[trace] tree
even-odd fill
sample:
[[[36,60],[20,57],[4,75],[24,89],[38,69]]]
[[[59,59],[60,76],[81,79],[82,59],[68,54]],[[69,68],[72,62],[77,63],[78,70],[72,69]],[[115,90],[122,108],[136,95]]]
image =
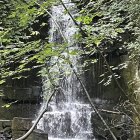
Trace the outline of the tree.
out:
[[[128,53],[129,58],[128,60],[137,64],[139,63],[139,53],[140,55],[139,42],[140,38],[139,31],[139,12],[140,8],[138,0],[130,0],[132,1],[124,0],[125,1],[117,0],[87,0],[89,1],[83,0],[79,1],[73,0],[76,4],[79,11],[79,15],[75,18],[66,8],[66,11],[73,19],[75,23],[79,29],[79,33],[75,37],[82,47],[82,51],[76,50],[72,53],[67,52],[67,42],[61,44],[57,44],[58,48],[54,49],[53,48],[57,43],[48,43],[48,34],[44,35],[43,30],[48,31],[48,22],[44,22],[43,18],[48,20],[51,15],[48,9],[59,1],[51,0],[44,2],[39,3],[35,0],[27,1],[23,0],[11,1],[3,0],[0,11],[2,20],[0,24],[0,40],[1,44],[0,57],[1,72],[0,83],[3,84],[6,80],[9,77],[18,79],[23,77],[26,78],[23,73],[39,67],[44,67],[45,65],[49,67],[41,72],[41,76],[43,73],[48,76],[51,82],[54,86],[58,81],[54,82],[54,78],[50,78],[50,71],[51,66],[46,65],[49,64],[51,57],[56,56],[61,59],[63,59],[64,63],[70,63],[69,58],[66,58],[63,54],[64,51],[71,55],[75,55],[79,52],[84,58],[84,64],[90,65],[96,59],[92,59],[93,54],[99,54],[104,60],[106,66],[107,64],[107,69],[112,77],[109,82],[109,78],[104,84],[108,83],[109,84],[113,77],[119,87],[124,92],[118,81],[119,76],[115,74],[114,69],[124,69],[127,64],[129,69],[130,64],[124,63],[124,64],[116,66],[109,66],[106,58],[107,52],[111,51],[115,51],[120,54],[123,53]],[[139,104],[139,102],[134,102],[138,99],[134,95],[134,91],[136,87],[132,85],[133,86],[128,85],[129,93],[127,91],[126,95],[130,101]],[[131,79],[127,78],[126,77],[126,81],[132,80],[136,77],[132,75]],[[36,64],[31,68],[27,65],[30,63]],[[51,75],[57,75],[54,71]],[[135,109],[136,113],[138,108]],[[137,79],[135,82],[138,83]],[[13,62],[15,63],[13,67]],[[136,67],[136,71],[138,70]]]

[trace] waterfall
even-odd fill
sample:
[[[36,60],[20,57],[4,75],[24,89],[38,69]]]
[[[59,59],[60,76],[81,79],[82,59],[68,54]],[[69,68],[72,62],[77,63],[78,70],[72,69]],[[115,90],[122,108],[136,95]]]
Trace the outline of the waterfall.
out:
[[[52,78],[57,79],[60,86],[63,91],[62,93],[56,93],[56,94],[50,102],[48,107],[49,111],[45,113],[43,117],[39,123],[38,128],[44,130],[47,134],[48,132],[49,140],[59,140],[63,139],[68,140],[87,140],[94,139],[93,137],[91,125],[91,116],[92,110],[90,104],[86,103],[84,100],[84,96],[85,96],[80,85],[80,84],[77,79],[70,67],[69,64],[65,63],[64,60],[55,56],[51,59],[50,63],[51,67],[50,72],[54,73]],[[74,40],[74,35],[77,31],[78,32],[75,26],[75,25],[69,15],[65,13],[65,11],[62,5],[56,5],[58,6],[53,6],[51,9],[51,13],[53,18],[50,19],[50,33],[49,42],[52,42],[57,44],[62,43],[64,42],[62,36],[62,35],[59,30],[61,29],[62,32],[68,42],[68,51],[70,52],[76,49],[78,49],[78,46]],[[64,51],[62,55],[69,58],[73,65],[75,70],[79,73],[80,73],[80,68],[77,66],[80,66],[79,57],[78,55],[72,55],[68,56],[68,53]],[[71,12],[74,16],[77,13],[75,5],[68,0],[63,0],[64,4],[65,3],[67,8],[70,9]],[[47,95],[49,92],[49,85],[47,82],[47,77],[44,81],[44,95]],[[54,21],[54,18],[57,23],[60,26],[58,27]],[[54,49],[56,49],[60,46],[55,46]]]

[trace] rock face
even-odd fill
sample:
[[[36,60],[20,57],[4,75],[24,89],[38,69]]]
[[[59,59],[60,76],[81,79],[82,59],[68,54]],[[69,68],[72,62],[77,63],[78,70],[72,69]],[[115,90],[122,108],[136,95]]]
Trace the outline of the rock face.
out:
[[[7,105],[5,104],[12,103],[12,101],[4,102],[6,101],[3,101],[0,97],[0,119],[5,120],[12,120],[15,116],[17,117],[30,118],[34,118],[40,108],[41,104],[28,103],[27,103],[23,101],[19,103],[15,103],[13,102],[13,104],[9,107],[7,108],[3,106]]]
[[[42,100],[42,95],[41,82],[41,78],[39,77],[37,77],[37,72],[40,70],[38,69],[34,69],[29,72],[24,73],[24,76],[28,77],[26,78],[16,79],[12,79],[12,77],[9,77],[4,85],[0,87],[0,119],[8,119],[12,120],[14,116],[15,117],[34,118],[40,107],[40,103]],[[7,108],[3,106],[7,105],[5,104],[10,104],[11,106]],[[32,64],[29,66],[31,67],[34,65]],[[4,96],[1,96],[2,95]]]
[[[129,116],[125,114],[118,113],[118,114],[114,112],[115,113],[100,112],[100,115],[103,117],[107,124],[118,140],[127,140],[132,138],[133,136],[133,127],[129,127],[133,125],[133,123]],[[93,133],[96,139],[99,140],[112,140],[112,135],[111,137],[110,133],[104,125],[97,115],[98,114],[93,113],[91,119],[91,121],[93,129]],[[110,110],[111,106],[111,104],[108,104],[108,108],[106,103],[105,105],[103,105],[104,107],[107,111]],[[112,103],[112,107],[114,106]]]
[[[5,95],[2,99],[9,101],[13,101],[18,100],[20,103],[20,101],[29,102],[35,102],[35,103],[40,101],[41,97],[41,77],[37,76],[38,73],[40,69],[39,68],[37,69],[31,69],[31,71],[27,72],[25,72],[20,75],[22,77],[19,79],[15,79],[11,77],[7,78],[6,82],[3,86],[3,94]],[[13,64],[11,67],[11,69],[15,69],[13,68],[18,67],[18,64]],[[32,63],[27,65],[29,66],[28,67],[32,68],[32,67],[37,64]]]
[[[11,127],[12,123],[11,120],[0,120],[0,140],[10,140],[12,138]]]
[[[109,72],[105,63],[104,62],[103,58],[99,56],[95,56],[93,57],[99,60],[95,63],[90,65],[86,68],[88,69],[85,73],[85,84],[90,94],[90,96],[93,100],[98,109],[111,110],[126,112],[127,102],[125,102],[127,99],[124,94],[118,86],[116,82],[111,76],[113,76]],[[138,78],[139,73],[138,72],[138,65],[135,63],[131,64],[128,60],[129,60],[128,56],[124,54],[118,55],[110,54],[106,56],[106,59],[113,73],[115,73],[116,78],[121,87],[127,94],[131,93],[132,95],[132,89],[136,88],[135,89],[135,90],[140,91],[138,87],[139,82],[136,84],[129,85],[130,81],[135,80],[135,82]],[[104,112],[100,112],[100,113],[106,122],[107,123],[118,140],[125,140],[132,139],[133,135],[134,128],[133,125],[134,125],[130,118],[132,114],[127,113],[125,114],[116,114]],[[112,140],[112,138],[110,134],[99,118],[95,113],[93,113],[91,119],[92,126],[94,135],[97,140]]]
[[[123,124],[125,123],[121,120],[126,116],[120,115],[122,116],[115,115],[111,115],[101,114],[105,119],[107,123],[110,127],[112,131],[118,140],[129,140],[127,139],[132,138],[132,127],[128,127],[129,124],[132,124],[127,122],[129,121],[126,119],[125,122],[126,123],[128,124]],[[112,137],[109,132],[101,123],[101,122],[96,115],[92,116],[92,119],[93,117],[92,121],[94,129],[94,135],[97,140],[112,140]],[[115,119],[114,125],[112,122],[112,125],[110,120],[114,121]]]
[[[32,119],[28,118],[15,117],[14,119],[13,117],[12,124],[12,130],[16,130],[19,131],[17,130],[21,131],[25,131],[30,129],[32,125]]]
[[[97,62],[93,63],[90,63],[85,69],[85,77],[84,75],[85,80],[85,84],[87,89],[90,94],[90,97],[93,98],[98,98],[102,99],[116,101],[117,103],[120,99],[124,100],[126,99],[124,94],[121,89],[117,84],[113,77],[111,72],[109,71],[106,63],[105,62],[104,58],[101,58],[103,57],[96,55],[98,56],[94,56],[91,58],[89,59],[97,59]],[[125,67],[125,61],[123,58],[127,56],[128,55],[119,54],[119,55],[111,53],[110,53],[106,55],[106,61],[107,61],[109,66],[117,80],[119,84],[120,84],[124,91],[127,91],[127,85],[124,79],[124,75],[122,72]]]
[[[15,117],[12,121],[10,120],[0,120],[0,140],[11,140],[11,138],[14,139],[18,138],[22,136],[31,128],[32,124],[32,119],[28,118]],[[28,140],[48,140],[48,134],[47,134],[40,130],[35,129],[30,135],[27,139]]]
[[[27,118],[15,117],[12,121],[12,138],[15,139],[21,137],[23,135],[31,128],[32,124],[32,119]],[[27,139],[31,140],[30,137]]]
[[[12,138],[15,139],[16,139],[22,136],[31,128],[32,124],[32,119],[28,118],[15,117],[12,122]],[[29,136],[27,139],[28,140],[48,140],[48,136],[47,134],[40,130],[34,130]]]
[[[27,102],[31,102],[29,103],[34,102],[39,102],[41,97],[40,95],[41,93],[41,88],[38,86],[34,86],[30,87],[22,88],[17,87],[15,88],[11,86],[7,86],[5,87],[4,88],[4,95],[6,95],[1,98],[4,100],[8,100],[13,101],[17,100],[18,102],[22,101]]]
[[[2,129],[7,127],[11,127],[12,123],[11,120],[0,120],[0,130],[2,130]]]
[[[48,134],[47,134],[40,130],[37,129],[33,131],[32,136],[32,140],[48,140]]]

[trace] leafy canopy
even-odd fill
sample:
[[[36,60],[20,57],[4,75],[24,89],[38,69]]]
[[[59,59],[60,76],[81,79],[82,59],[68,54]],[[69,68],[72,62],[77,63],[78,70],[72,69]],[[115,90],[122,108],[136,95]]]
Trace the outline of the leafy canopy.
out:
[[[49,30],[49,19],[50,17],[46,11],[52,8],[50,7],[59,3],[59,1],[54,0],[40,1],[39,4],[37,0],[15,0],[17,1],[12,0],[9,2],[8,0],[0,1],[0,43],[1,43],[0,50],[0,61],[1,71],[0,84],[3,84],[8,77],[16,78],[18,79],[22,77],[22,73],[26,72],[39,67],[44,67],[45,64],[50,61],[50,58],[54,56],[65,59],[65,64],[67,59],[63,56],[62,52],[66,51],[67,45],[66,43],[57,44],[48,42]],[[84,44],[84,50],[86,50],[85,54],[88,56],[98,52],[98,50],[94,48],[95,44],[103,52],[109,49],[113,50],[113,49],[117,48],[121,51],[122,50],[127,49],[130,54],[131,58],[139,58],[140,51],[139,42],[139,22],[139,14],[140,8],[139,6],[140,2],[137,0],[130,1],[128,0],[121,1],[121,0],[87,0],[89,1],[81,0],[82,1],[73,0],[79,9],[77,17],[74,17],[76,21],[82,29],[88,36],[83,36],[80,31],[75,36],[79,43]],[[76,55],[80,50],[76,50],[70,53],[70,55]],[[91,64],[95,60],[89,60]],[[60,46],[54,49],[53,50],[54,46]],[[32,62],[33,66],[29,67]]]

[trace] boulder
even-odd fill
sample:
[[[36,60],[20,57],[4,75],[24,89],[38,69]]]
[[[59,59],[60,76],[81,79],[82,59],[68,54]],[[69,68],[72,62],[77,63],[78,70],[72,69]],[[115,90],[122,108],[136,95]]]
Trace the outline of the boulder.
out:
[[[26,131],[30,129],[32,125],[32,119],[28,118],[15,117],[14,119],[13,117],[12,126],[12,130],[21,131]]]
[[[15,139],[16,139],[22,136],[31,128],[32,124],[32,119],[28,118],[15,117],[12,122],[12,138]],[[48,134],[41,130],[35,129],[29,136],[26,140],[48,140]]]

